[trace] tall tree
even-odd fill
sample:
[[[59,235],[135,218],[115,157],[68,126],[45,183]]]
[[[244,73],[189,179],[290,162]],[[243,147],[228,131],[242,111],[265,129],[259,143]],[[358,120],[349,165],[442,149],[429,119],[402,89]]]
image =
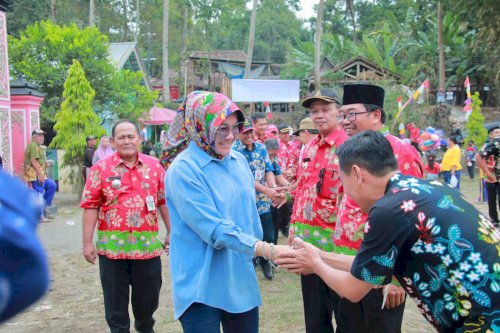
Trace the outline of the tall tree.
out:
[[[354,5],[354,0],[346,0],[346,11],[348,11],[351,17],[353,31],[352,32],[353,43],[357,44],[357,38],[356,23]]]
[[[105,129],[100,126],[100,119],[94,112],[92,106],[92,101],[96,93],[86,78],[85,73],[81,65],[77,60],[74,60],[68,71],[67,78],[64,84],[63,101],[60,109],[57,113],[55,117],[56,122],[54,128],[57,133],[50,145],[51,148],[65,149],[65,153],[62,163],[62,167],[71,167],[71,173],[69,178],[73,184],[81,184],[81,174],[79,170],[83,160],[83,154],[86,143],[86,137],[90,135],[101,136],[106,134]]]
[[[55,113],[60,109],[65,79],[65,74],[75,58],[81,63],[92,86],[96,87],[94,105],[99,113],[105,109],[115,112],[121,116],[140,117],[145,108],[150,106],[154,98],[154,94],[141,85],[142,77],[140,73],[125,73],[126,71],[116,71],[108,59],[109,45],[107,41],[107,37],[99,32],[96,27],[88,27],[80,30],[75,24],[62,27],[48,21],[43,21],[28,27],[21,35],[19,39],[9,35],[9,58],[12,76],[24,75],[31,82],[35,83],[46,96],[41,108],[42,124],[45,128],[52,126]]]
[[[321,87],[320,59],[321,55],[321,44],[322,22],[322,18],[324,6],[324,0],[320,0],[318,5],[318,9],[316,23],[315,52],[314,75],[314,81],[316,90],[319,90]]]
[[[438,37],[439,62],[439,90],[444,91],[445,89],[445,58],[444,53],[443,30],[443,10],[441,1],[438,1],[437,8],[437,15],[438,31],[437,29]]]
[[[245,66],[245,72],[244,77],[247,78],[250,72],[253,55],[254,43],[255,34],[256,16],[258,1],[259,0],[253,0],[252,10],[250,22],[249,38],[248,43],[247,56]]]
[[[163,67],[163,76],[162,74],[163,90],[162,99],[164,103],[170,102],[170,94],[169,71],[169,38],[168,34],[169,30],[169,0],[164,0],[163,7],[163,48],[162,46],[163,54],[163,59],[162,63]]]
[[[93,0],[89,0],[89,26],[95,26],[95,1]]]
[[[57,0],[51,0],[51,18],[54,23],[57,23]]]

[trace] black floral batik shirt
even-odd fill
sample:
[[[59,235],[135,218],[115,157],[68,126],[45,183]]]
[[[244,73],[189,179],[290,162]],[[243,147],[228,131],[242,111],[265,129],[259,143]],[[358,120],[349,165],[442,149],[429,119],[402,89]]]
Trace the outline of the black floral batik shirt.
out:
[[[437,181],[430,182],[399,174],[395,174],[388,183],[384,197],[377,201],[370,211],[364,231],[364,239],[352,267],[351,273],[357,278],[375,285],[389,284],[394,274],[408,294],[412,297],[427,320],[432,323],[439,332],[464,332],[472,329],[476,332],[496,332],[500,327],[500,232],[454,189]]]

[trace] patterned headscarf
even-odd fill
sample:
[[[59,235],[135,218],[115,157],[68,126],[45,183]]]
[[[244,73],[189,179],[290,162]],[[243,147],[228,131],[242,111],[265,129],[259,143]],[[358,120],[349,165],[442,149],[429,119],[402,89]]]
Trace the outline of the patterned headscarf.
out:
[[[216,153],[214,144],[216,132],[218,128],[228,116],[235,112],[238,118],[238,122],[244,122],[244,117],[238,106],[227,97],[221,93],[202,91],[195,91],[187,96],[183,104],[179,109],[169,129],[165,143],[165,147],[162,153],[160,160],[166,170],[178,154],[186,148],[190,141],[194,142],[209,155],[215,158],[221,159],[223,157]]]

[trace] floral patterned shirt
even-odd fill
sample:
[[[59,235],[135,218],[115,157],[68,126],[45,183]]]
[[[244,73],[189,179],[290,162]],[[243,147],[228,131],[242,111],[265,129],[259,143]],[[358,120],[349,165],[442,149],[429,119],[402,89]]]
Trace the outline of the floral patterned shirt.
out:
[[[440,332],[484,332],[489,328],[493,333],[500,317],[500,232],[454,189],[437,181],[430,182],[396,173],[389,181],[384,195],[371,209],[364,230],[364,240],[351,268],[351,273],[357,278],[372,284],[381,285],[389,283],[394,274],[410,297],[412,297],[427,320]]]
[[[485,144],[482,148],[479,153],[480,154],[482,158],[486,160],[490,156],[494,158],[494,173],[498,182],[500,182],[500,137],[498,137],[492,140],[491,140]]]
[[[253,149],[249,150],[239,139],[233,144],[233,149],[243,154],[247,160],[256,182],[257,181],[264,186],[266,181],[265,176],[267,172],[274,172],[274,169],[268,155],[266,147],[262,144],[257,142],[253,142]],[[259,215],[270,213],[271,209],[271,199],[262,192],[256,191],[256,202]]]
[[[165,172],[158,160],[150,156],[139,153],[136,164],[132,168],[128,168],[116,152],[114,155],[100,161],[92,167],[83,192],[80,207],[86,209],[99,209],[97,238],[96,247],[99,255],[104,255],[112,259],[148,259],[162,255],[162,244],[158,237],[158,224],[157,207],[165,204],[164,178]],[[156,207],[148,212],[147,201],[150,196]]]
[[[310,141],[305,151],[297,189],[291,219],[296,234],[308,242],[326,251],[333,251],[333,241],[337,212],[337,197],[341,191],[341,184],[338,172],[338,159],[335,153],[338,147],[348,139],[343,129],[339,128],[323,139],[319,135]]]
[[[296,140],[291,140],[287,143],[281,140],[278,140],[279,144],[279,149],[277,154],[281,169],[286,170],[292,169],[297,170],[300,151],[300,142]],[[290,182],[294,182],[296,177],[292,176],[293,177],[284,177]]]
[[[275,137],[272,133],[267,132],[262,136],[258,137],[255,131],[254,132],[254,136],[255,142],[262,144],[264,144],[265,141],[272,138],[276,138]]]
[[[338,213],[334,239],[335,248],[334,252],[350,255],[355,255],[361,244],[363,237],[363,231],[368,214],[363,213],[355,201],[345,194],[342,199]],[[403,175],[413,176],[419,178],[423,178],[423,168],[420,156],[414,147],[409,144],[390,134],[384,128],[383,132],[393,148],[394,153],[397,160],[399,169]]]

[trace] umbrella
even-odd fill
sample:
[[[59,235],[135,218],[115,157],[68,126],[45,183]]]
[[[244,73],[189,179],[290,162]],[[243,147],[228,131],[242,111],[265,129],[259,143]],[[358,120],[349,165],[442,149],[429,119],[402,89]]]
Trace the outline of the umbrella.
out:
[[[143,120],[144,125],[162,125],[166,123],[171,124],[177,112],[166,108],[162,108],[154,106],[150,109],[148,119]]]

